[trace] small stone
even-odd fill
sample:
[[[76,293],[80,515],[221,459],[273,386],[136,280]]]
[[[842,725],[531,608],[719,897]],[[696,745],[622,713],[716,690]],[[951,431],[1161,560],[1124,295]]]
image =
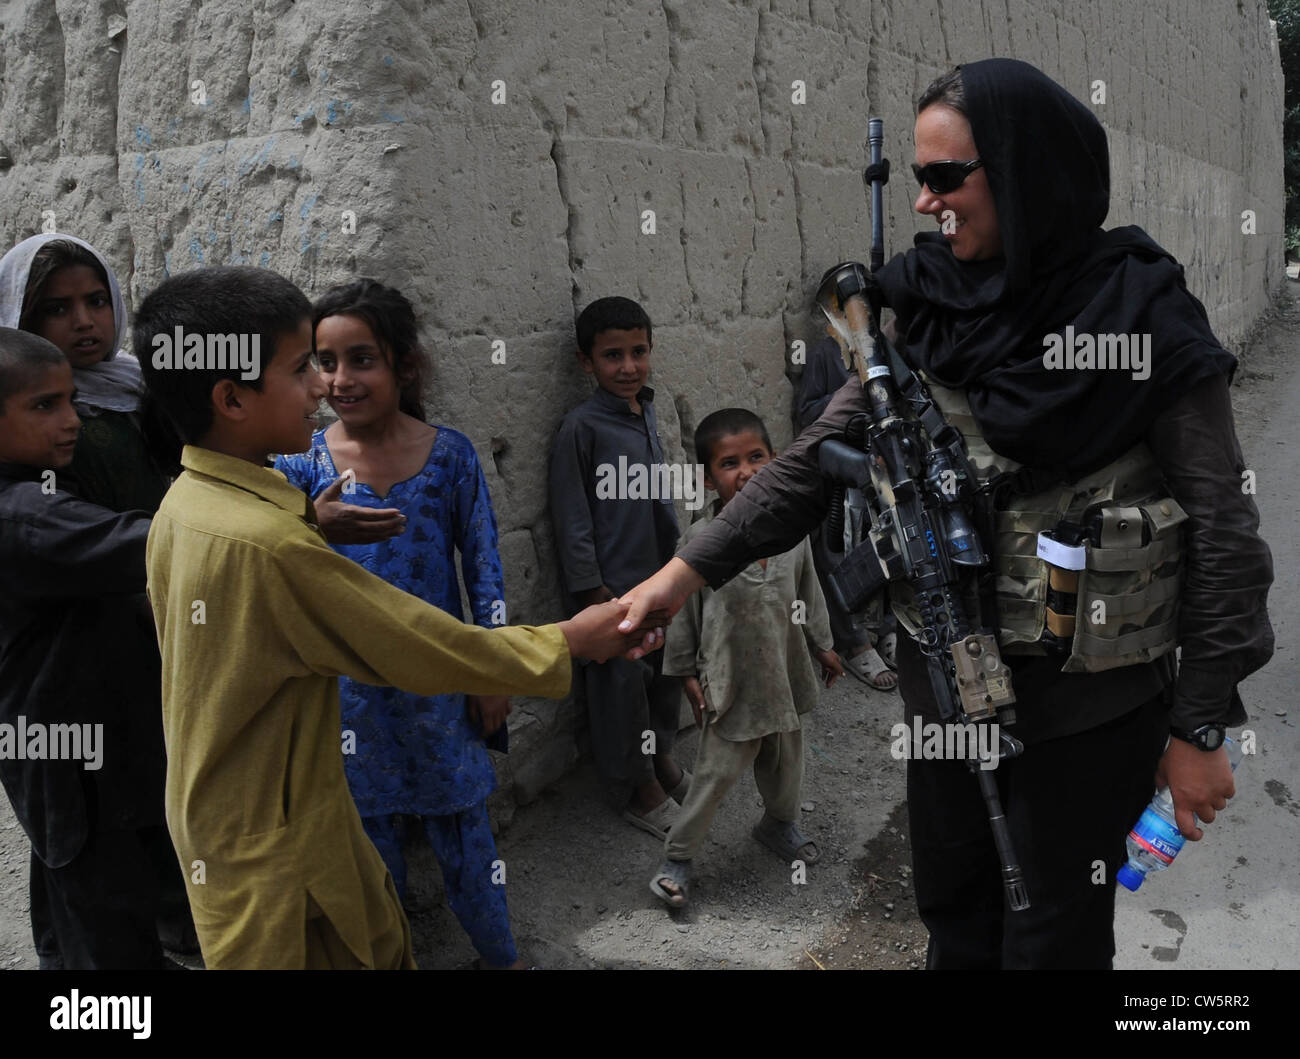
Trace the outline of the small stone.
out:
[[[1279,717],[1286,717],[1288,714],[1286,710],[1275,710],[1275,715]]]
[[[886,911],[890,912],[894,911],[895,907],[894,902],[886,902],[883,907]]]
[[[813,812],[816,807],[814,802],[806,801],[801,804],[801,810],[804,812]]]

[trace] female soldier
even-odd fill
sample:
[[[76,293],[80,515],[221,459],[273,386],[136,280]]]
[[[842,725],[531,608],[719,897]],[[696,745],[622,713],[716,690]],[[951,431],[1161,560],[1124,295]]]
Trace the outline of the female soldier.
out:
[[[976,968],[1111,967],[1115,883],[1127,832],[1152,794],[1152,780],[1170,787],[1181,831],[1199,840],[1192,813],[1209,822],[1235,792],[1221,731],[1247,719],[1235,685],[1271,657],[1274,639],[1265,606],[1273,568],[1252,498],[1241,490],[1243,466],[1227,391],[1236,362],[1211,333],[1204,309],[1184,286],[1181,266],[1136,226],[1102,231],[1110,196],[1106,134],[1089,110],[1043,73],[1023,62],[995,59],[962,66],[935,81],[918,100],[915,170],[922,186],[914,208],[942,225],[875,273],[881,297],[896,313],[899,339],[946,413],[961,412],[969,450],[999,468],[1026,467],[1039,483],[1057,483],[1031,501],[1014,494],[1001,505],[1017,523],[1045,508],[1078,513],[1090,496],[1146,506],[1152,517],[1138,567],[1119,575],[1126,590],[1150,593],[1151,607],[1066,641],[1069,656],[1043,648],[1043,578],[999,578],[1000,641],[1013,673],[1022,756],[1000,764],[996,775],[1032,906],[1018,913],[1005,910],[999,863],[975,779],[962,761],[908,761],[907,786],[918,907],[931,935],[927,966]],[[817,471],[817,446],[866,408],[859,380],[851,378],[814,423],[665,568],[630,593],[629,629],[656,608],[671,613],[703,583],[718,587],[751,561],[789,548],[825,516],[831,488]],[[897,660],[907,719],[939,720],[920,651],[900,630]],[[1078,335],[1131,351],[1121,369],[1044,353],[1076,342]],[[1138,480],[1158,483],[1145,497],[1119,495]],[[999,532],[994,549],[1007,549],[1012,537]],[[902,625],[907,609],[892,599]]]

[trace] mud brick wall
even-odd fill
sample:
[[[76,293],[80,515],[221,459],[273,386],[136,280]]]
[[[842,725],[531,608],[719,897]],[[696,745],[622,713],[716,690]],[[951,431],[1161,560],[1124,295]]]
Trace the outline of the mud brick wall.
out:
[[[574,312],[596,297],[619,292],[642,300],[655,323],[654,379],[670,460],[691,458],[683,443],[702,414],[727,403],[751,405],[768,419],[778,445],[789,440],[790,346],[811,336],[807,303],[822,269],[843,258],[867,258],[868,214],[860,180],[867,116],[885,118],[886,152],[899,167],[911,159],[912,100],[930,79],[955,63],[999,54],[1032,61],[1091,105],[1111,136],[1113,192],[1109,224],[1140,223],[1179,258],[1224,341],[1240,341],[1282,280],[1282,85],[1277,46],[1263,0],[1065,2],[1061,0],[751,0],[747,2],[456,0],[117,0],[0,0],[0,234],[7,246],[50,223],[98,244],[115,264],[133,305],[166,275],[212,263],[250,263],[280,270],[313,295],[352,275],[372,275],[399,286],[417,301],[434,363],[428,394],[432,418],[468,432],[481,455],[498,510],[512,622],[551,621],[561,612],[545,489],[547,445],[561,415],[588,391],[571,353]],[[511,721],[514,750],[503,779],[525,801],[576,761],[583,723],[573,703],[523,702]],[[887,247],[902,250],[924,223],[911,212],[912,183],[904,168],[887,190]]]

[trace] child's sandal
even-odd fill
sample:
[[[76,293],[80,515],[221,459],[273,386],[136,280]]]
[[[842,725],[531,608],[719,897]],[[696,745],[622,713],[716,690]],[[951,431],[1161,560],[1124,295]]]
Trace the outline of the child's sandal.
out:
[[[649,884],[652,893],[671,907],[676,908],[684,907],[689,901],[689,877],[690,861],[665,860]],[[677,889],[677,893],[670,892],[662,884],[663,879],[671,882]]]

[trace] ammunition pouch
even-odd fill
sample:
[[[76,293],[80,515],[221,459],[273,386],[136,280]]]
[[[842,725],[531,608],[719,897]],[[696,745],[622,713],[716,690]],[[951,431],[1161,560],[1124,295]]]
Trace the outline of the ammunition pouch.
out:
[[[998,502],[994,517],[994,555],[999,640],[1003,653],[1062,656],[1062,672],[1094,672],[1152,661],[1176,648],[1178,604],[1182,575],[1182,524],[1188,516],[1166,490],[1158,464],[1145,444],[1138,444],[1106,467],[1069,483],[1059,483],[1024,496],[1013,488]],[[944,388],[927,379],[926,383],[945,420],[963,435],[971,463],[983,488],[1028,480],[1021,465],[992,451],[980,433],[963,391]],[[1053,535],[1062,526],[1094,526],[1093,533],[1082,540],[1082,565],[1070,576],[1040,556],[1039,534]],[[890,584],[890,599],[899,621],[915,636],[921,623],[908,585],[896,582]],[[1049,607],[1049,583],[1054,569],[1058,572],[1052,602],[1070,599],[1061,586],[1074,586],[1073,628]],[[977,603],[973,583],[967,593],[971,604]]]

